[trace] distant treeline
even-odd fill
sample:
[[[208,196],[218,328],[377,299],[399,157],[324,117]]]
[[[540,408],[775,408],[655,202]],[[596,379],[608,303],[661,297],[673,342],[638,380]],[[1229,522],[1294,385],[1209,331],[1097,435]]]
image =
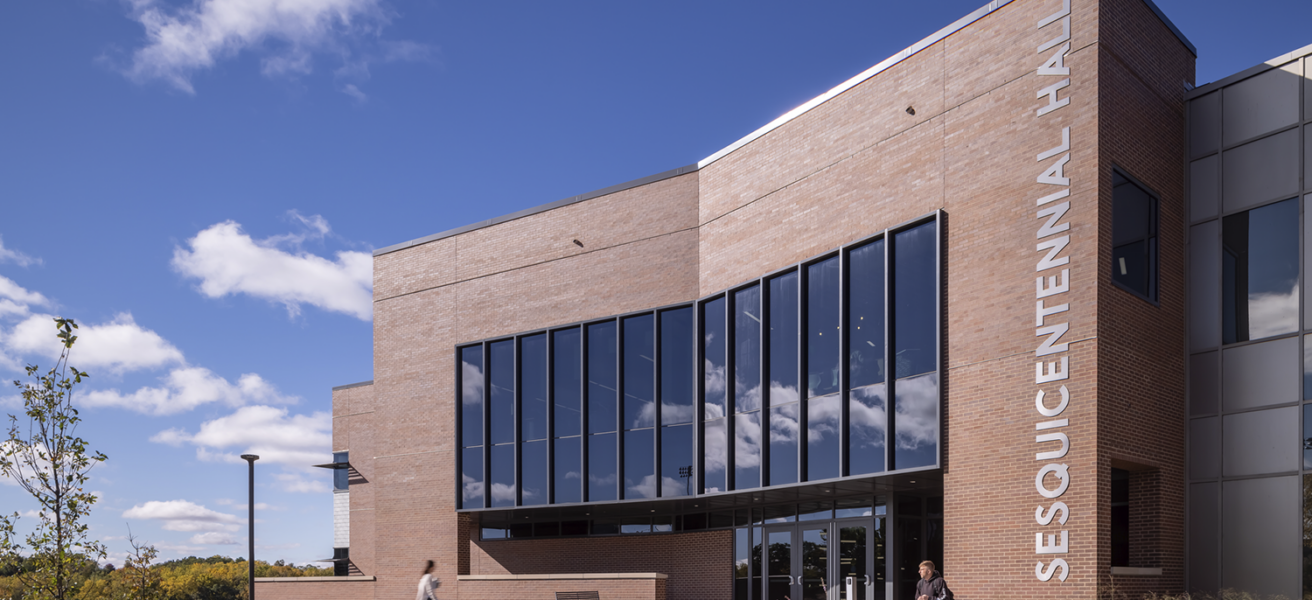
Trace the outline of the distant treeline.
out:
[[[188,557],[152,565],[146,572],[133,568],[117,568],[112,564],[101,566],[95,561],[84,557],[76,560],[72,575],[77,583],[77,590],[71,598],[76,600],[244,600],[247,596],[247,561],[216,555],[208,558]],[[256,560],[256,577],[283,577],[332,576],[332,568],[288,565],[280,559],[273,564]],[[28,597],[20,580],[20,573],[29,567],[26,561],[15,561],[0,565],[0,600],[23,600]]]

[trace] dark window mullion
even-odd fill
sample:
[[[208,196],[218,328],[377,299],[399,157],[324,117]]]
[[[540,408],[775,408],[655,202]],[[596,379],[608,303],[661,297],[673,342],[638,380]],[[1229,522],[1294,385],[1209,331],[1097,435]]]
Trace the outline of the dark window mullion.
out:
[[[514,390],[512,398],[513,424],[513,442],[514,446],[512,464],[513,473],[512,480],[514,487],[514,506],[523,506],[522,493],[523,489],[521,468],[523,443],[522,438],[522,394],[523,386],[521,369],[523,348],[522,337],[516,336],[513,341],[514,349],[511,368]]]
[[[591,502],[587,483],[590,475],[590,463],[589,459],[590,449],[589,417],[590,395],[590,386],[588,378],[588,371],[590,338],[588,328],[584,324],[580,328],[580,416],[581,420],[580,437],[581,463],[580,491],[583,502]]]
[[[546,504],[555,504],[555,442],[556,438],[555,423],[555,379],[554,375],[555,365],[555,355],[554,332],[548,331],[546,335],[546,400],[547,415],[546,428],[547,493]]]
[[[849,252],[845,250],[839,253],[840,264],[838,321],[839,325],[839,398],[840,412],[839,435],[839,477],[849,476],[850,459],[849,400],[849,370],[851,358],[849,347],[849,308],[848,304],[850,259]]]
[[[615,405],[616,457],[616,480],[615,499],[624,499],[625,433],[624,421],[625,417],[625,403],[624,342],[624,331],[626,323],[624,319],[616,319],[615,359],[616,389],[614,396]]]
[[[737,489],[736,484],[736,416],[737,412],[736,401],[737,386],[736,381],[736,313],[737,307],[736,292],[725,292],[724,311],[725,339],[725,422],[726,456],[726,491]]]
[[[663,497],[663,482],[661,453],[663,424],[662,419],[662,398],[663,388],[661,379],[662,341],[662,333],[664,313],[658,311],[654,313],[653,324],[653,399],[654,404],[653,445],[654,469],[656,482],[655,497]]]
[[[808,332],[809,322],[808,314],[809,302],[807,291],[809,287],[809,269],[804,265],[798,265],[798,300],[798,325],[797,342],[799,347],[797,368],[798,376],[798,465],[797,482],[808,482],[808,465],[809,421],[808,416],[810,388],[808,374],[809,346]]]
[[[483,508],[489,508],[491,499],[491,469],[490,465],[491,431],[490,423],[491,385],[490,352],[490,342],[484,342],[481,346],[483,362],[483,392],[482,413],[483,443],[482,447],[483,461],[482,467],[483,475]]]
[[[894,471],[895,463],[896,422],[895,415],[895,394],[897,370],[894,342],[894,315],[895,309],[893,289],[894,269],[895,236],[891,230],[884,230],[884,280],[883,284],[884,304],[884,319],[885,403],[885,414],[886,420],[884,433],[885,471]]]
[[[695,302],[692,307],[693,321],[692,351],[690,355],[693,363],[693,376],[691,393],[694,401],[694,418],[692,422],[693,431],[691,438],[693,444],[691,466],[693,470],[691,480],[692,496],[696,497],[702,495],[702,487],[704,479],[702,474],[704,461],[701,457],[704,450],[703,430],[704,426],[704,402],[703,385],[704,379],[703,352],[701,348],[700,337],[703,326],[701,315],[701,305]]]
[[[456,398],[455,399],[455,421],[456,425],[455,442],[456,453],[455,484],[455,505],[459,508],[466,508],[463,496],[464,457],[465,453],[464,438],[464,419],[463,396],[464,389],[463,364],[463,350],[457,346],[455,353],[454,373]]]
[[[767,278],[758,279],[757,284],[760,290],[760,337],[758,345],[759,382],[761,393],[759,404],[761,429],[760,466],[760,486],[765,487],[769,486],[770,463],[769,459],[770,437],[769,423],[770,419],[769,352],[770,326],[770,312],[769,308],[770,298]]]
[[[945,238],[942,210],[936,212],[934,221],[935,235],[934,283],[935,321],[934,327],[935,335],[936,393],[935,405],[937,413],[936,452],[936,466],[941,467],[944,463],[943,457],[944,439],[944,427],[943,400],[945,360],[942,333],[943,326],[942,269],[943,242]]]

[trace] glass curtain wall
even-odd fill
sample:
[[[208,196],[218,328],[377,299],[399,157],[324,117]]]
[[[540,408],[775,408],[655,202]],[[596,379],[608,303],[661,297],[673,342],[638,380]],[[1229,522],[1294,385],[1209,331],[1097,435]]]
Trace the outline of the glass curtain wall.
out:
[[[623,498],[657,498],[655,426],[657,420],[655,397],[656,352],[655,343],[655,315],[647,314],[623,319],[623,454]]]
[[[761,486],[762,444],[763,434],[761,412],[762,402],[761,367],[762,341],[761,294],[759,285],[753,285],[733,293],[734,337],[734,489],[749,489]]]
[[[516,455],[515,367],[515,340],[505,340],[488,344],[489,355],[488,368],[489,374],[490,434],[489,507],[515,506],[517,497],[515,459]]]
[[[619,416],[618,411],[618,392],[617,327],[614,320],[588,325],[586,331],[587,412],[584,419],[587,424],[587,466],[586,501],[612,501],[618,498],[618,470],[617,449]]]
[[[939,460],[939,233],[935,217],[861,241],[698,302],[457,347],[460,438],[458,502],[463,509],[599,502],[708,494],[936,466]],[[616,528],[657,527],[662,524],[616,524]]]
[[[484,397],[485,377],[482,345],[463,348],[459,353],[460,367],[461,425],[460,508],[485,508],[484,480]]]
[[[800,430],[799,353],[799,273],[795,270],[768,280],[766,312],[769,320],[767,372],[769,413],[769,432],[767,485],[784,485],[799,482]]]
[[[701,304],[703,359],[703,385],[702,466],[703,472],[702,493],[714,493],[728,490],[727,369],[727,355],[726,298],[720,297]]]
[[[572,503],[581,502],[583,498],[582,434],[583,428],[582,393],[582,338],[580,327],[552,331],[552,368],[553,490],[552,503]]]
[[[520,338],[519,374],[520,451],[519,460],[521,505],[536,505],[548,503],[548,486],[547,481],[549,470],[547,446],[548,430],[548,419],[547,334],[541,333]]]

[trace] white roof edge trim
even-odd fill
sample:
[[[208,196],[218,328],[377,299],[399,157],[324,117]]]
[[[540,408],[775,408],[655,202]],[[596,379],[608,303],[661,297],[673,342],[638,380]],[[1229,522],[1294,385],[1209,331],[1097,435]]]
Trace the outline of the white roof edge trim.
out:
[[[1184,99],[1188,101],[1217,90],[1242,80],[1281,66],[1305,56],[1312,55],[1312,44],[1303,47],[1215,81],[1200,85],[1185,94]]]
[[[776,129],[816,107],[878,74],[1002,7],[1008,4],[1013,0],[993,0],[986,5],[961,18],[918,42],[807,102],[797,107],[717,152],[697,163],[698,169],[704,168],[736,150]]]

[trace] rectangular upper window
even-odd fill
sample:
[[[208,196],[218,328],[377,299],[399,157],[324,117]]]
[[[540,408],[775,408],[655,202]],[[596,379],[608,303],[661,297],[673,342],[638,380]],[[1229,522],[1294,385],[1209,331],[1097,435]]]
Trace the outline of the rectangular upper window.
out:
[[[1156,301],[1158,282],[1157,266],[1158,260],[1158,202],[1155,196],[1117,171],[1113,171],[1112,281],[1150,301]]]
[[[460,510],[471,510],[697,496],[936,467],[940,464],[940,220],[937,212],[685,304],[652,309],[456,346]],[[617,523],[592,523],[603,529],[656,531],[657,523]]]

